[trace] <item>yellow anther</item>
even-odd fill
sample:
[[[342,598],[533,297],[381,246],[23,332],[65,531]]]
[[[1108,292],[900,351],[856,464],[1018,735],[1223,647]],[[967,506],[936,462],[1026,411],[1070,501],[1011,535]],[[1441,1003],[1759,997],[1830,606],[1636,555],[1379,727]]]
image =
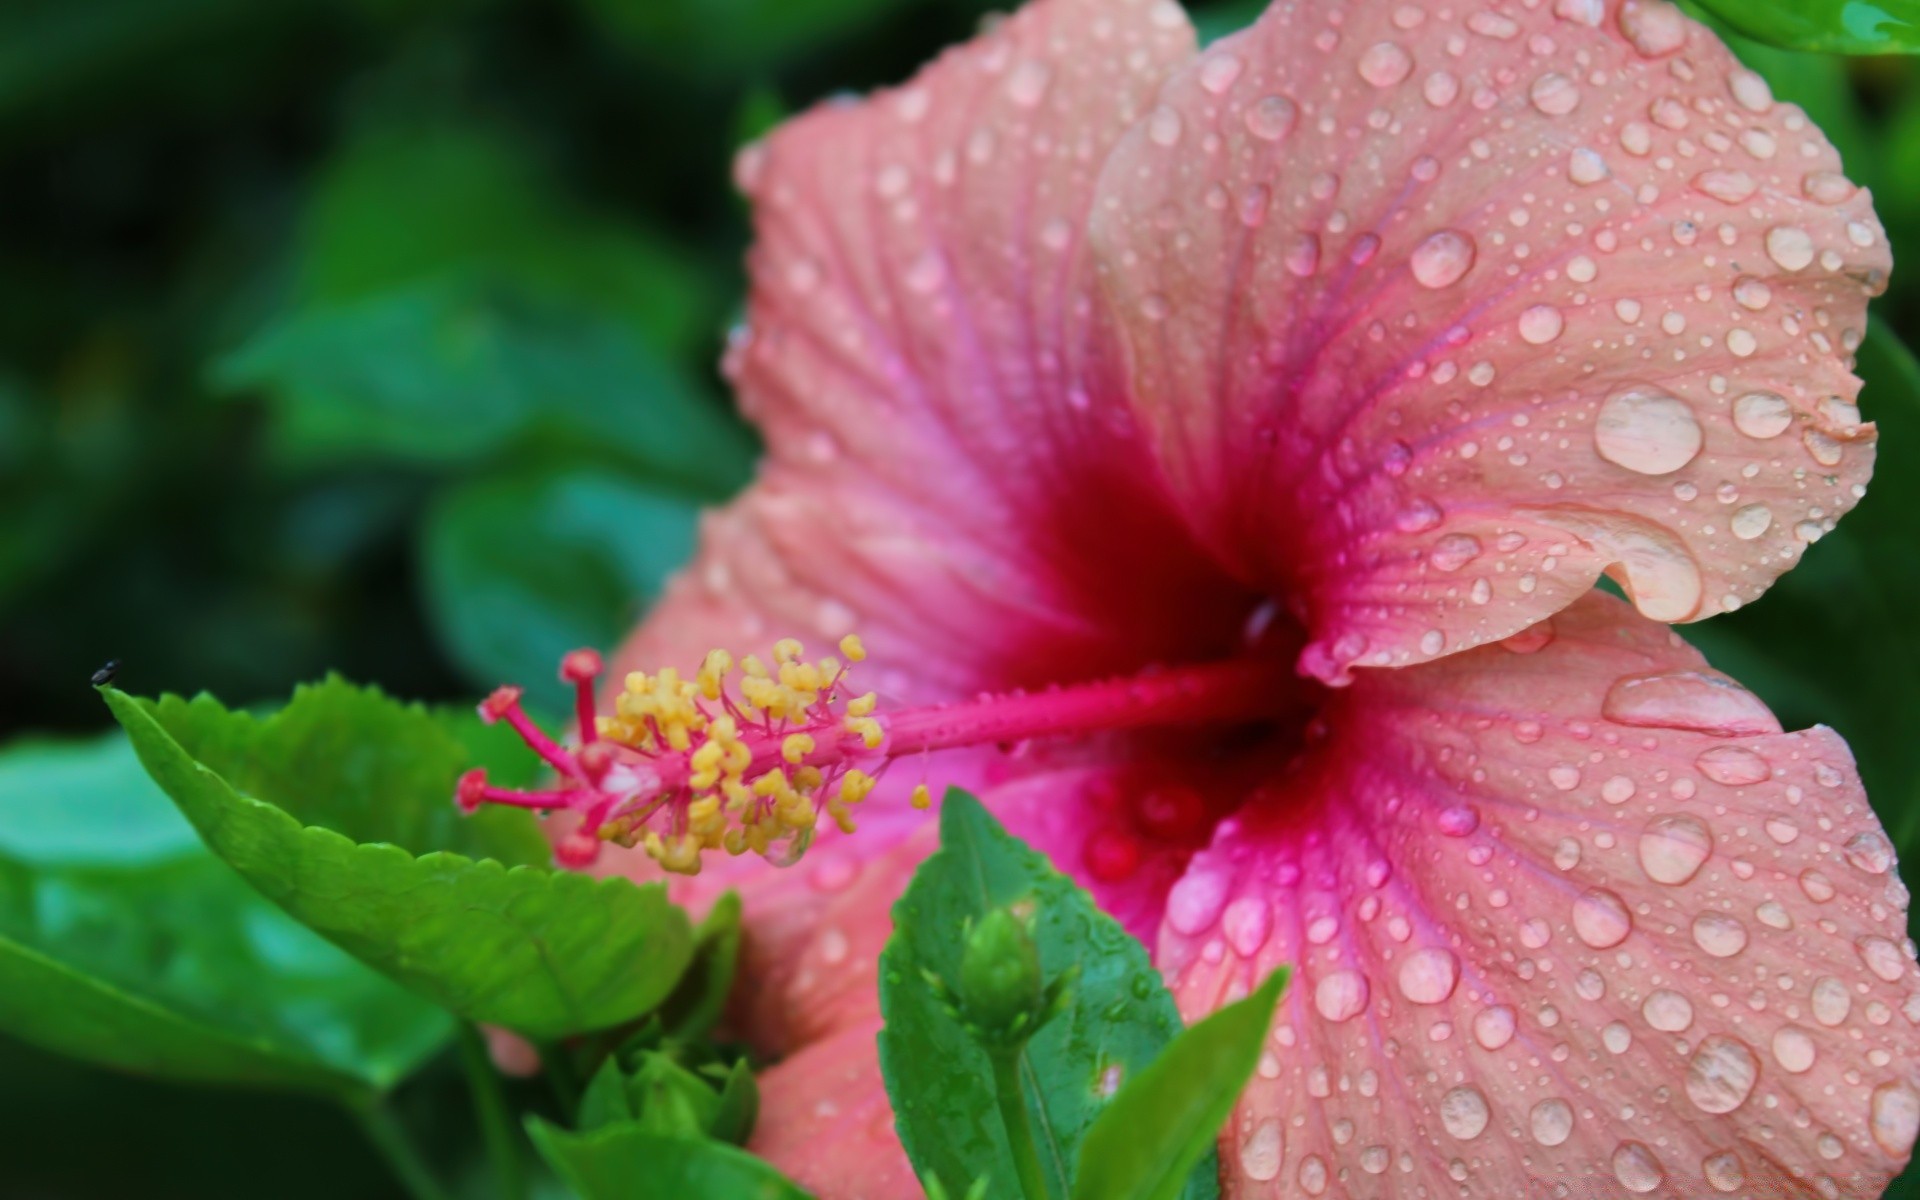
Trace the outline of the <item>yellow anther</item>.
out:
[[[812,736],[804,733],[789,734],[782,742],[781,749],[782,757],[790,764],[801,764],[807,755],[815,750],[815,741]]]
[[[866,660],[866,651],[860,638],[854,634],[848,634],[839,641],[839,651],[851,662],[856,663]]]
[[[931,807],[932,797],[929,786],[924,782],[916,785],[911,794],[910,803],[916,809],[925,810]]]
[[[818,789],[823,779],[820,768],[812,766],[801,766],[795,772],[793,778],[793,786],[802,793],[809,793]]]
[[[870,750],[879,748],[885,739],[884,729],[876,718],[868,716],[849,716],[844,723],[844,727],[850,732],[861,738],[865,747]]]
[[[851,769],[845,773],[839,792],[839,798],[848,804],[857,804],[863,801],[878,782],[875,778],[857,769]]]
[[[804,647],[801,642],[792,638],[785,638],[776,642],[773,651],[776,662],[782,665],[793,663],[801,657],[804,652]]]
[[[848,701],[845,707],[848,715],[856,717],[864,717],[870,715],[875,709],[877,705],[877,693],[870,692]]]
[[[740,667],[747,676],[758,678],[767,678],[769,674],[765,665],[757,656],[747,655],[740,660]]]

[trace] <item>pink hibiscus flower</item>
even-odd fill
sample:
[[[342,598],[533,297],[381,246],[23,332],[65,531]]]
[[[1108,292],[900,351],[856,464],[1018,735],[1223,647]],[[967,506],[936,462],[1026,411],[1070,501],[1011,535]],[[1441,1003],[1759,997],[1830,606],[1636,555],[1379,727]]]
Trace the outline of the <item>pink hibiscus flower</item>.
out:
[[[1875,1196],[1907,1159],[1920,1121],[1920,987],[1891,849],[1833,732],[1784,733],[1768,710],[1663,626],[1751,602],[1862,495],[1873,455],[1850,362],[1890,263],[1882,229],[1817,129],[1663,0],[1287,0],[1203,53],[1171,0],[1038,0],[893,91],[816,108],[741,156],[737,175],[757,208],[750,320],[727,365],[769,449],[757,483],[706,523],[701,553],[618,657],[625,668],[685,672],[627,679],[592,751],[553,753],[572,778],[552,799],[681,870],[715,847],[802,858],[787,870],[718,853],[675,894],[693,905],[738,888],[750,928],[740,1020],[773,1053],[754,1147],[827,1200],[917,1196],[876,1068],[876,966],[891,903],[933,839],[919,787],[968,786],[1147,943],[1190,1019],[1238,996],[1278,963],[1297,966],[1261,1066],[1221,1138],[1228,1196]],[[724,656],[791,636],[832,645],[858,627],[872,663],[809,665],[790,644],[728,692]],[[613,852],[601,868],[642,872],[646,858]],[[584,861],[598,842],[579,832],[562,848]],[[1633,605],[1590,590],[1607,572]]]

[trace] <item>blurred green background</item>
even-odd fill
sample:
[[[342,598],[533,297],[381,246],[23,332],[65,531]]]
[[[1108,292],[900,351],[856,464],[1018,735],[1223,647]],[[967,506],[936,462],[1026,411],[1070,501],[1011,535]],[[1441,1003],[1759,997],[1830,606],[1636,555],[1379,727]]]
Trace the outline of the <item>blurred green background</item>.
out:
[[[232,704],[272,701],[332,668],[411,698],[460,699],[504,678],[547,680],[560,650],[617,638],[692,544],[694,513],[745,479],[754,443],[730,414],[714,365],[741,298],[745,213],[727,181],[732,148],[822,94],[894,81],[976,25],[982,0],[14,0],[0,7],[0,735],[70,735],[108,725],[87,676],[110,657],[133,692],[211,690]],[[1762,692],[1791,726],[1825,721],[1850,738],[1875,801],[1905,851],[1920,859],[1920,739],[1913,736],[1920,630],[1907,608],[1920,593],[1920,374],[1894,334],[1920,339],[1919,274],[1897,271],[1863,358],[1867,415],[1883,425],[1882,462],[1865,504],[1758,606],[1689,630],[1721,666]],[[0,1197],[339,1195],[395,1195],[385,1169],[337,1110],[309,1101],[193,1090],[96,1072],[0,1038]],[[1851,175],[1874,188],[1898,258],[1920,243],[1920,79],[1911,60],[1817,58],[1741,45],[1782,97],[1802,102],[1842,147]],[[452,1073],[435,1071],[405,1089],[409,1120],[457,1140],[465,1118]],[[1238,26],[1257,4],[1194,5],[1209,35]]]

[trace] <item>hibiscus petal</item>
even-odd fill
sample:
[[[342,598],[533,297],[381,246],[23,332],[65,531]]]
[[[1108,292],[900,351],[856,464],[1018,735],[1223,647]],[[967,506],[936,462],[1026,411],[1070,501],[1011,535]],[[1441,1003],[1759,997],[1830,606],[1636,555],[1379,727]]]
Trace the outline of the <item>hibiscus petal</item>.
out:
[[[1661,0],[1582,0],[1451,8],[1382,3],[1275,3],[1255,26],[1215,45],[1175,78],[1110,159],[1092,229],[1104,296],[1129,358],[1133,401],[1195,529],[1245,578],[1296,601],[1314,636],[1302,665],[1336,683],[1350,666],[1420,662],[1508,635],[1571,603],[1604,569],[1619,578],[1644,614],[1666,622],[1701,618],[1753,599],[1859,498],[1871,468],[1872,428],[1859,423],[1851,356],[1891,262],[1868,196],[1842,178],[1837,154],[1797,107],[1781,103],[1710,34]]]
[[[1522,1195],[1631,1193],[1874,1196],[1907,1159],[1920,1115],[1920,990],[1891,846],[1866,801],[1844,743],[1827,728],[1784,734],[1758,700],[1709,668],[1672,634],[1598,593],[1513,639],[1408,671],[1366,672],[1330,705],[1320,745],[1221,829],[1172,892],[1157,957],[1190,1017],[1243,994],[1280,962],[1298,967],[1267,1053],[1223,1140],[1230,1196]]]
[[[814,108],[742,154],[737,173],[756,210],[749,322],[727,359],[745,413],[766,434],[770,459],[760,500],[737,515],[764,525],[763,539],[850,621],[911,624],[911,649],[1013,674],[1045,666],[1051,679],[1113,667],[1116,648],[1133,638],[1133,658],[1193,644],[1192,629],[1218,633],[1218,622],[1172,619],[1204,595],[1210,612],[1251,607],[1181,531],[1111,388],[1092,375],[1106,360],[1091,351],[1090,271],[1082,234],[1101,162],[1171,69],[1193,54],[1193,31],[1169,0],[1040,0],[944,55],[904,86]]]
[[[1107,412],[1075,402],[1089,305],[1080,236],[1099,163],[1174,64],[1191,54],[1193,34],[1176,6],[1151,0],[1042,0],[944,56],[903,87],[815,108],[743,154],[739,173],[756,209],[749,326],[728,356],[747,413],[767,437],[769,456],[748,492],[704,521],[698,555],[614,659],[610,690],[632,669],[693,671],[709,648],[765,654],[775,639],[794,636],[821,652],[857,629],[872,657],[852,678],[891,705],[935,702],[979,692],[1133,669],[1146,661],[1212,657],[1233,641],[1251,601],[1187,540]],[[808,880],[849,878],[926,819],[903,802],[918,778],[902,764],[862,807],[857,836],[822,830],[804,865],[778,878],[753,859],[711,862],[697,879],[672,881],[674,898],[697,909],[731,886],[746,891],[751,960],[786,961],[822,902]],[[659,876],[642,854],[606,853],[598,868],[645,879]],[[984,783],[966,755],[943,755],[938,785]]]

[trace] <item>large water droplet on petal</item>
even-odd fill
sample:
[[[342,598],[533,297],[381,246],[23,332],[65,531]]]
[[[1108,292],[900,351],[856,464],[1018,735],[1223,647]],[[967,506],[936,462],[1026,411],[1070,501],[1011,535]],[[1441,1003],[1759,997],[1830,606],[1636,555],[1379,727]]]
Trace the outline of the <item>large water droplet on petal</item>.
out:
[[[1815,255],[1815,246],[1809,234],[1803,229],[1792,226],[1780,226],[1769,230],[1765,239],[1766,250],[1770,258],[1786,271],[1801,271],[1813,262]]]
[[[1675,397],[1650,388],[1632,387],[1610,395],[1601,405],[1594,424],[1594,440],[1598,453],[1610,462],[1640,474],[1663,475],[1679,470],[1699,455],[1703,442],[1703,434],[1690,406]]]
[[[1663,1032],[1676,1033],[1684,1031],[1693,1023],[1693,1006],[1686,996],[1669,989],[1657,989],[1648,995],[1642,1004],[1641,1014],[1651,1028]]]
[[[1628,908],[1618,895],[1605,889],[1596,888],[1583,893],[1572,905],[1572,921],[1576,934],[1582,942],[1595,949],[1610,948],[1625,940],[1632,928],[1632,919]]]
[[[1541,1101],[1534,1105],[1529,1114],[1529,1130],[1535,1142],[1546,1147],[1554,1147],[1565,1143],[1571,1135],[1575,1124],[1575,1115],[1573,1109],[1565,1100],[1554,1098]]]
[[[1408,956],[1402,963],[1398,975],[1400,991],[1410,1001],[1417,1004],[1439,1004],[1450,996],[1458,982],[1460,967],[1458,958],[1452,951],[1438,947],[1421,949]]]
[[[1685,1091],[1695,1107],[1709,1114],[1725,1114],[1738,1109],[1750,1096],[1758,1078],[1759,1063],[1751,1048],[1737,1038],[1716,1034],[1703,1039],[1689,1061],[1685,1081]]]
[[[1437,289],[1447,287],[1461,279],[1474,264],[1476,253],[1475,243],[1469,235],[1455,230],[1442,230],[1429,236],[1413,250],[1410,260],[1410,268],[1417,282],[1426,288]]]
[[[1379,88],[1392,87],[1405,80],[1411,72],[1413,65],[1412,58],[1404,48],[1393,42],[1382,41],[1373,45],[1362,54],[1356,69],[1365,81]]]
[[[1500,1049],[1510,1042],[1516,1030],[1517,1016],[1515,1009],[1510,1006],[1498,1005],[1480,1011],[1473,1019],[1473,1031],[1475,1039],[1483,1048],[1490,1050]]]
[[[1715,958],[1729,958],[1738,954],[1747,946],[1749,934],[1743,924],[1735,918],[1721,913],[1705,913],[1696,917],[1692,925],[1693,941],[1702,951]]]
[[[1469,1141],[1479,1136],[1489,1124],[1491,1114],[1485,1097],[1478,1089],[1469,1085],[1462,1085],[1449,1090],[1440,1101],[1440,1113],[1442,1124],[1451,1136],[1462,1141]]]
[[[1677,886],[1690,881],[1712,853],[1713,841],[1712,834],[1704,822],[1690,815],[1676,814],[1657,817],[1649,823],[1640,838],[1638,848],[1639,860],[1648,877],[1658,883]]]
[[[1797,1026],[1787,1025],[1776,1031],[1772,1040],[1773,1055],[1778,1065],[1789,1073],[1800,1074],[1810,1069],[1816,1060],[1817,1054],[1816,1044],[1811,1034]]]
[[[1875,1088],[1870,1099],[1870,1127],[1872,1136],[1877,1145],[1890,1154],[1903,1157],[1911,1150],[1920,1131],[1920,1095],[1903,1083],[1886,1083]]]
[[[1257,1182],[1266,1182],[1278,1177],[1284,1158],[1284,1143],[1283,1132],[1278,1118],[1270,1117],[1259,1122],[1239,1146],[1239,1162],[1241,1170],[1248,1178]]]
[[[1611,686],[1602,703],[1602,713],[1610,721],[1631,726],[1688,730],[1725,736],[1781,732],[1777,719],[1758,698],[1727,677],[1708,671],[1679,671],[1624,677]]]
[[[1365,976],[1350,969],[1340,969],[1320,979],[1315,989],[1314,1000],[1316,1009],[1324,1019],[1337,1023],[1351,1019],[1365,1009],[1371,989]]]
[[[1696,768],[1709,780],[1727,786],[1745,786],[1765,781],[1771,777],[1771,767],[1761,755],[1744,747],[1734,746],[1717,746],[1702,752],[1695,760]]]
[[[1629,1191],[1639,1194],[1651,1192],[1658,1188],[1664,1180],[1664,1174],[1658,1159],[1648,1147],[1637,1141],[1624,1141],[1617,1146],[1612,1155],[1611,1162],[1616,1180]]]
[[[1282,95],[1267,95],[1248,107],[1243,119],[1250,134],[1256,138],[1265,141],[1277,141],[1285,137],[1293,128],[1297,117],[1297,109],[1293,101]]]

